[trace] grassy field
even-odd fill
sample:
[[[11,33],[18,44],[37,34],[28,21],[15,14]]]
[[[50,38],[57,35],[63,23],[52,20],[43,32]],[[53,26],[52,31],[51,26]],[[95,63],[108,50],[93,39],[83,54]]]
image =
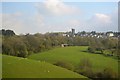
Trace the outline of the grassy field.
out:
[[[87,78],[83,76],[68,70],[67,69],[52,65],[52,64],[42,61],[42,62],[40,61],[30,60],[26,58],[20,58],[11,56],[3,55],[2,56],[3,60],[3,64],[2,64],[3,66],[2,71],[3,69],[3,73],[2,77],[5,78]]]
[[[0,80],[2,77],[2,54],[0,52]]]
[[[81,60],[85,58],[89,59],[92,65],[92,67],[93,71],[97,72],[105,69],[106,68],[110,68],[117,73],[118,71],[118,64],[117,60],[114,59],[110,57],[106,57],[106,56],[100,54],[96,54],[85,52],[84,51],[88,48],[84,46],[79,47],[77,46],[73,47],[70,47],[58,48],[44,52],[36,54],[34,54],[28,57],[30,59],[39,60],[49,62],[53,64],[58,61],[66,61],[73,64],[75,66],[77,66],[80,62]]]

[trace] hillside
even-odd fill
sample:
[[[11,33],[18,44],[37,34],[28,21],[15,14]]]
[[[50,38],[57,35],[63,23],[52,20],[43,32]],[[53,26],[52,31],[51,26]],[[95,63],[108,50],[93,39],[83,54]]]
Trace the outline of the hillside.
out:
[[[0,54],[0,80],[2,77],[2,54]]]
[[[92,67],[93,71],[97,72],[102,71],[106,68],[110,68],[117,73],[118,69],[118,64],[117,60],[110,57],[105,56],[100,54],[96,54],[85,52],[84,51],[88,48],[84,46],[79,47],[77,46],[75,47],[70,47],[58,48],[44,52],[36,54],[34,54],[28,57],[28,58],[36,60],[40,60],[49,62],[53,64],[57,62],[58,61],[66,61],[73,64],[75,66],[79,65],[80,61],[83,59],[89,59],[92,65]]]
[[[78,74],[63,68],[55,66],[46,62],[42,61],[43,62],[39,61],[32,60],[25,58],[20,58],[6,55],[2,55],[3,59],[3,65],[2,63],[3,68],[2,71],[3,69],[2,75],[3,73],[2,77],[5,78],[86,78],[83,76]]]

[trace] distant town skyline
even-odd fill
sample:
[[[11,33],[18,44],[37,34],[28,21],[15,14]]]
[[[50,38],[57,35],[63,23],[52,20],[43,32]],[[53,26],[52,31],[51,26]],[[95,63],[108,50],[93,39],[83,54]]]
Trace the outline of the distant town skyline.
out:
[[[2,11],[0,11],[0,19],[2,16],[2,25],[0,24],[1,27],[5,29],[10,29],[14,30],[17,34],[26,33],[38,33],[55,32],[63,32],[70,31],[71,28],[73,28],[77,31],[75,32],[83,31],[87,31],[89,32],[94,31],[101,32],[114,31],[118,31],[118,3],[116,2],[63,2],[59,0],[46,0],[43,2],[4,2],[0,4],[1,6],[2,4]]]

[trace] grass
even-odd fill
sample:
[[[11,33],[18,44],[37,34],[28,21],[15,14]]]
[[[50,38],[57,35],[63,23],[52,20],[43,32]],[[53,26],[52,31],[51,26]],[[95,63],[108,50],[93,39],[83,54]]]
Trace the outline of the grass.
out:
[[[2,54],[0,52],[0,80],[2,77]]]
[[[46,61],[49,62],[53,64],[58,61],[63,60],[61,61],[66,61],[73,64],[75,66],[77,66],[80,62],[81,59],[87,58],[91,61],[92,65],[93,72],[94,71],[96,72],[104,70],[106,68],[112,68],[114,72],[115,71],[117,74],[118,70],[118,64],[117,60],[113,59],[114,58],[104,56],[100,54],[94,54],[86,52],[83,52],[89,47],[83,46],[79,46],[81,47],[76,46],[74,47],[69,47],[59,48],[55,48],[55,49],[40,53],[36,54],[34,54],[28,57],[28,58],[36,60]]]
[[[74,72],[68,70],[64,68],[59,67],[43,61],[37,61],[25,58],[20,58],[6,55],[2,55],[3,61],[3,66],[2,71],[3,69],[2,75],[3,73],[2,77],[5,78],[87,78]]]

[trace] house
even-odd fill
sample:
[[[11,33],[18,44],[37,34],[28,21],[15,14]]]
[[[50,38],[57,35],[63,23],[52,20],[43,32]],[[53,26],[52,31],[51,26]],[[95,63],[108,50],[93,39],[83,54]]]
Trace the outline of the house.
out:
[[[67,36],[67,34],[65,33],[63,34],[61,35],[63,36]]]
[[[109,37],[113,37],[114,35],[114,33],[112,32],[108,32],[105,34]]]
[[[68,44],[61,44],[61,48],[62,47],[70,46]]]

